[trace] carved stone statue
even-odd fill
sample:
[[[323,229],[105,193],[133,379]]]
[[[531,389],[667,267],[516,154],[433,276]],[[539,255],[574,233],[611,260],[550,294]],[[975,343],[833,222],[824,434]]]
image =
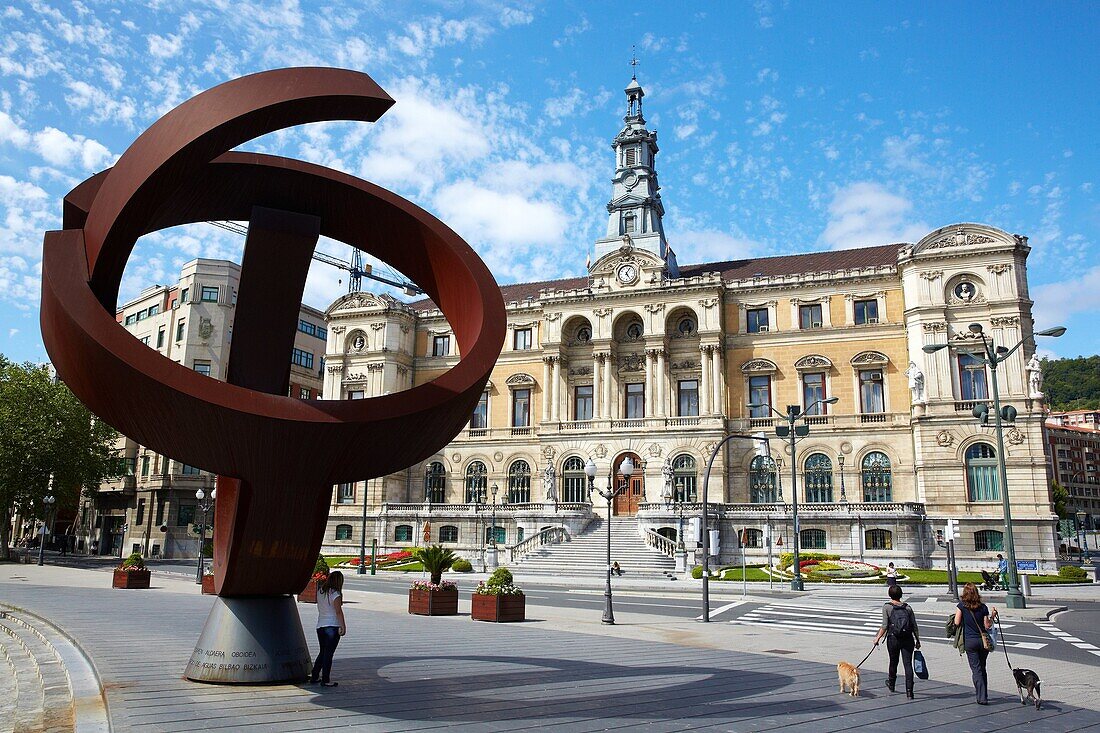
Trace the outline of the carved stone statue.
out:
[[[1025,366],[1028,375],[1029,395],[1030,398],[1039,399],[1043,398],[1042,388],[1043,378],[1040,360],[1034,353]]]
[[[905,373],[908,378],[913,403],[918,404],[922,404],[926,402],[925,391],[925,376],[915,361],[910,361],[909,366]]]
[[[543,484],[546,501],[553,502],[557,502],[556,481],[556,472],[553,465],[548,465],[543,473]]]
[[[662,494],[664,496],[673,497],[673,468],[671,462],[671,460],[666,458],[662,467],[662,472],[664,487]]]

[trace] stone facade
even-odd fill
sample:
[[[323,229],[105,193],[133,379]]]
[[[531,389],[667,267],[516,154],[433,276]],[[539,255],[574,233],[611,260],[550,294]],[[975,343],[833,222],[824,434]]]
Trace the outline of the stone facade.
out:
[[[582,466],[591,458],[598,467],[597,484],[621,483],[620,466],[627,455],[637,467],[612,513],[637,517],[640,535],[679,536],[680,518],[699,515],[706,464],[715,445],[735,434],[715,458],[706,492],[724,561],[738,559],[737,537],[748,536],[750,559],[767,554],[765,536],[776,538],[775,552],[791,549],[793,536],[792,491],[797,485],[802,546],[873,562],[926,566],[946,564],[934,532],[948,516],[962,520],[957,552],[963,564],[989,565],[1001,546],[1003,526],[992,429],[979,425],[970,410],[990,398],[990,370],[975,359],[975,322],[1000,345],[1009,347],[1033,334],[1026,275],[1027,239],[983,224],[956,224],[933,231],[917,243],[679,266],[664,237],[655,166],[656,138],[641,118],[641,87],[631,81],[625,127],[612,141],[615,157],[607,234],[595,243],[596,259],[581,278],[503,286],[510,330],[482,403],[466,428],[439,455],[397,474],[335,488],[325,551],[352,555],[375,539],[385,551],[438,540],[476,559],[489,523],[491,487],[497,486],[497,541],[518,557],[542,530],[563,526],[574,532],[607,509],[590,505]],[[446,321],[429,300],[406,304],[389,297],[354,292],[329,307],[324,393],[333,399],[367,399],[429,382],[462,359]],[[1032,395],[1025,367],[1035,345],[1028,340],[999,370],[1001,399],[1019,412],[1004,434],[1018,558],[1056,563],[1054,524],[1045,464],[1041,399]],[[810,411],[792,463],[791,446],[774,432],[788,406]],[[921,347],[942,341],[951,346],[930,356]]]
[[[1097,518],[1100,513],[1100,429],[1059,424],[1057,416],[1053,416],[1046,425],[1052,475],[1067,491],[1070,497],[1065,509],[1071,514],[1083,513],[1084,527],[1091,531],[1097,529]]]

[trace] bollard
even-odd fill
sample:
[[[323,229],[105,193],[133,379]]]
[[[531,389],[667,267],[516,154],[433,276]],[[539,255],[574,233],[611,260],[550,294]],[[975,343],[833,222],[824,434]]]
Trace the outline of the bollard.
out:
[[[373,539],[372,538],[371,561],[370,575],[376,575],[377,542],[377,538]]]
[[[1031,597],[1030,578],[1028,574],[1020,574],[1019,577],[1021,592],[1024,597]]]

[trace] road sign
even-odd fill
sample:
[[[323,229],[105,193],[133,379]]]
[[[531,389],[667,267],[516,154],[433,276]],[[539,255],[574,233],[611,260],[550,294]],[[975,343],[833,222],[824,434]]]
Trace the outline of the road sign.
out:
[[[1036,560],[1016,560],[1017,571],[1037,571],[1038,569]]]

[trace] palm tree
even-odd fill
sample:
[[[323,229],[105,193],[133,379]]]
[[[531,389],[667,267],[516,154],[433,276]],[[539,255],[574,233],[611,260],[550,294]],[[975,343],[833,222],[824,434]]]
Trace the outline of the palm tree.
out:
[[[417,549],[416,555],[425,570],[430,574],[431,582],[434,586],[440,584],[442,573],[451,568],[453,564],[458,558],[452,550],[437,544]]]

